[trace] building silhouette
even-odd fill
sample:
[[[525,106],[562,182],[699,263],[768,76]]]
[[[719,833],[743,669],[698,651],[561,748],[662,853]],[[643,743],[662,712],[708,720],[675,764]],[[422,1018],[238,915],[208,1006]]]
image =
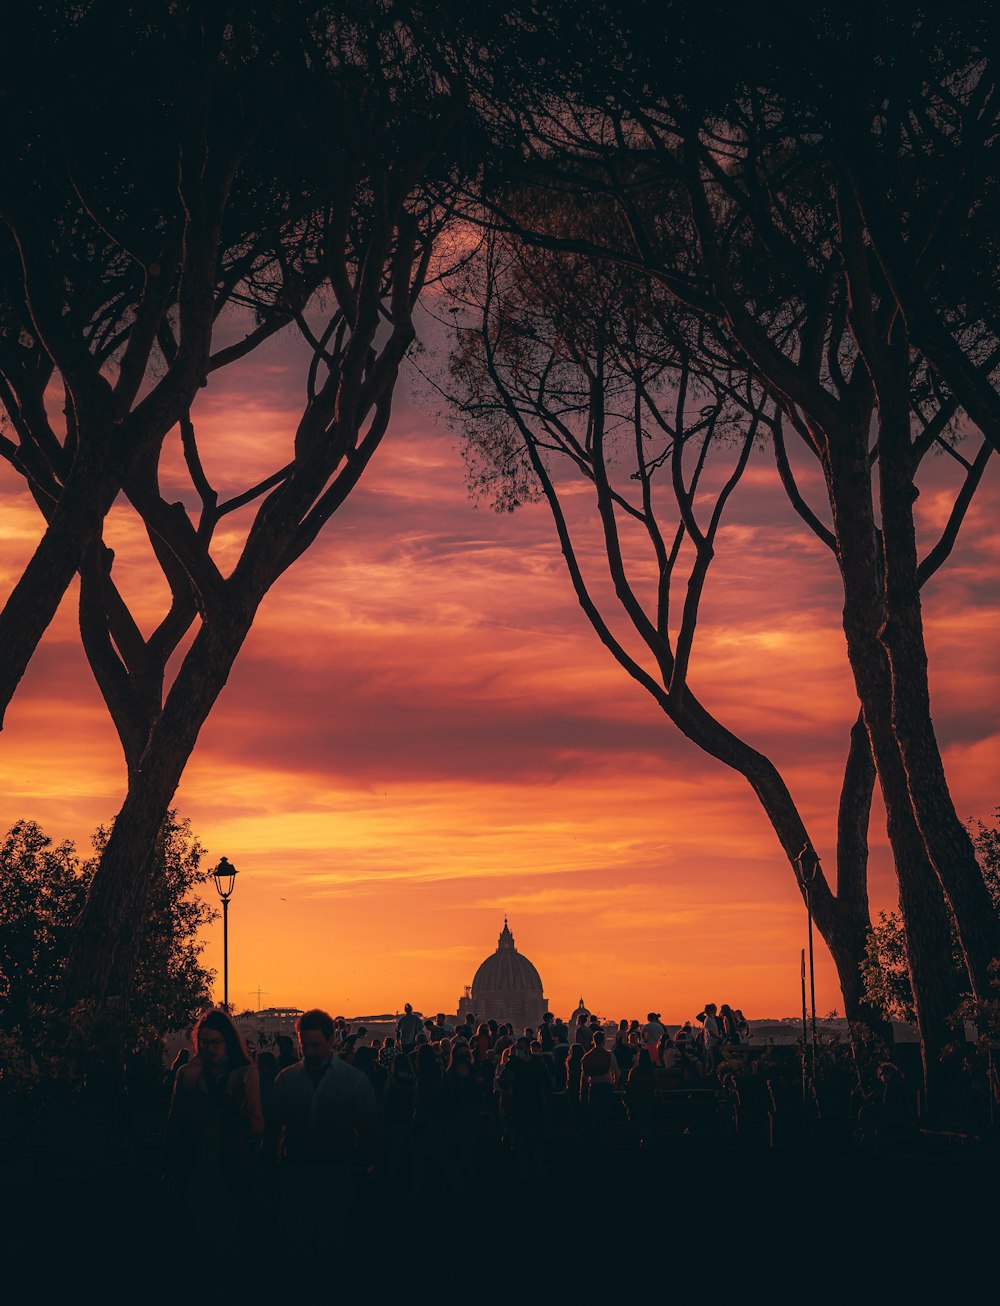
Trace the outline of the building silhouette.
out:
[[[503,929],[499,937],[496,951],[485,959],[476,972],[471,987],[460,1001],[458,1014],[463,1020],[470,1012],[480,1021],[494,1019],[501,1023],[511,1023],[517,1033],[527,1026],[537,1028],[547,1008],[542,982],[537,970],[530,960],[516,949],[506,916]]]

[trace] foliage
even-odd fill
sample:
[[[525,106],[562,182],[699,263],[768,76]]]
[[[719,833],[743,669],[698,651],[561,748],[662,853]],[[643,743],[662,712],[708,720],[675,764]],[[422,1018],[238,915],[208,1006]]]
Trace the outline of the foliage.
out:
[[[865,992],[868,1001],[888,1018],[911,1022],[915,1019],[914,1007],[907,962],[905,933],[900,913],[882,911],[870,935],[862,968]],[[995,908],[1000,915],[1000,827],[987,825],[977,820],[968,823],[985,883]],[[963,985],[967,983],[966,972],[953,923],[953,957],[956,973],[963,977]],[[1000,818],[999,807],[993,814]]]
[[[94,855],[81,862],[71,841],[55,844],[34,821],[20,820],[7,833],[0,848],[0,1036],[7,1060],[25,1065],[38,1058],[45,1043],[74,927],[110,832],[103,826],[93,836]],[[169,811],[157,838],[148,914],[143,933],[140,960],[130,997],[127,1021],[129,1048],[144,1049],[157,1046],[165,1033],[186,1027],[210,998],[209,989],[214,974],[201,964],[198,931],[219,914],[197,895],[211,873],[202,867],[204,852],[186,820]],[[83,1043],[101,1042],[80,1013],[72,1024]]]

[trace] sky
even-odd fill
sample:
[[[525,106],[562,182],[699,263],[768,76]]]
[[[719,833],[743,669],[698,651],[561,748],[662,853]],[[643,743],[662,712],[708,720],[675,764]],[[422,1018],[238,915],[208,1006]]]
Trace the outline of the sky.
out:
[[[363,480],[317,543],[272,590],[192,757],[175,800],[213,863],[225,854],[239,869],[230,915],[230,996],[236,1007],[320,1005],[339,1015],[401,1010],[452,1011],[508,918],[518,947],[539,969],[552,1010],[567,1016],[580,998],[609,1019],[660,1011],[670,1022],[692,1017],[707,1000],[741,1007],[750,1019],[792,1015],[799,1009],[799,954],[805,943],[805,909],[771,828],[745,781],[690,745],[602,648],[575,601],[544,504],[501,516],[469,499],[458,438],[412,369],[401,381],[391,430]],[[694,651],[691,684],[708,707],[779,766],[826,865],[832,867],[839,782],[856,705],[839,623],[840,595],[833,559],[789,510],[765,455],[757,456],[731,502],[718,544]],[[55,839],[71,838],[86,851],[91,831],[112,819],[124,795],[125,772],[118,741],[79,646],[74,591],[65,600],[11,705],[0,741],[0,822],[34,818]],[[958,815],[986,819],[1000,803],[1000,667],[997,656],[1000,477],[991,467],[951,560],[924,592],[934,714]],[[301,405],[304,369],[293,343],[279,338],[239,367],[214,374],[194,413],[207,471],[225,497],[284,463]],[[118,582],[148,631],[164,596],[138,522],[120,505],[107,523]],[[36,508],[5,464],[0,466],[0,599],[9,592],[41,532]],[[935,458],[916,508],[924,542],[946,518],[955,469]],[[872,822],[872,909],[896,905],[878,805]],[[842,1007],[832,964],[817,935],[817,1011]],[[232,563],[251,516],[229,519],[217,556]],[[221,920],[205,928],[205,961],[221,973]],[[570,493],[571,516],[584,530],[590,520],[581,486]],[[180,475],[175,445],[170,446],[163,484]],[[601,555],[592,535],[583,556],[595,570]]]

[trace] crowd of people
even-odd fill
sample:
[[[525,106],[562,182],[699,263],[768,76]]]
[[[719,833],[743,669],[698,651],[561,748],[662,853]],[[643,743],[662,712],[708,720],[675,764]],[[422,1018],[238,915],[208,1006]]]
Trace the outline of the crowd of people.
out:
[[[263,1183],[273,1188],[282,1220],[296,1229],[349,1203],[359,1175],[378,1172],[382,1181],[421,1194],[431,1170],[452,1193],[467,1192],[475,1180],[475,1157],[484,1135],[494,1136],[513,1151],[524,1176],[539,1176],[545,1169],[544,1139],[557,1113],[586,1141],[604,1142],[617,1115],[647,1140],[659,1089],[712,1082],[725,1044],[748,1041],[749,1029],[739,1010],[707,1004],[696,1020],[670,1032],[655,1011],[644,1021],[622,1019],[614,1033],[595,1016],[583,1012],[571,1026],[547,1012],[538,1028],[517,1029],[495,1020],[424,1018],[408,1003],[391,1036],[370,1037],[367,1029],[314,1008],[296,1021],[298,1048],[288,1034],[260,1035],[251,1051],[225,1010],[205,1012],[193,1032],[191,1053],[182,1051],[171,1068],[165,1174],[176,1197],[197,1210],[216,1197],[246,1201]]]

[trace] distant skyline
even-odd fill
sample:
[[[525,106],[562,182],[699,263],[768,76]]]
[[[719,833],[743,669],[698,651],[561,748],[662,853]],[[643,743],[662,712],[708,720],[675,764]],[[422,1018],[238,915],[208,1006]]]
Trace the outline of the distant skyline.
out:
[[[404,1004],[451,1012],[509,915],[518,946],[539,968],[553,1010],[567,1016],[580,996],[609,1018],[658,1010],[671,1022],[691,1017],[706,1000],[732,1003],[752,1018],[795,1014],[806,914],[779,846],[747,784],[685,741],[603,650],[575,603],[543,504],[503,517],[468,502],[457,439],[403,383],[386,445],[321,540],[269,595],[189,766],[173,805],[190,820],[212,863],[226,854],[240,871],[231,910],[230,995],[243,1008],[261,986],[268,1005],[319,1005],[332,1010],[394,1011]],[[839,778],[856,703],[844,651],[836,566],[786,505],[766,455],[757,454],[727,513],[698,636],[692,682],[705,702],[777,763],[802,809],[828,872],[832,872]],[[54,840],[72,837],[84,854],[91,831],[118,811],[126,778],[117,739],[79,646],[73,589],[10,706],[0,745],[3,829],[20,817],[36,819]],[[951,560],[924,593],[934,711],[958,815],[986,819],[999,803],[1000,673],[997,656],[1000,477],[990,467]],[[238,368],[214,375],[195,412],[209,473],[226,494],[280,465],[298,416],[303,371],[291,341],[282,337]],[[6,465],[0,465],[0,592],[5,597],[39,536],[40,516]],[[120,585],[149,617],[162,597],[137,520],[116,508],[107,526]],[[895,906],[892,876],[879,809],[872,830],[872,912]],[[821,1013],[843,1006],[826,950],[817,935],[817,1005]],[[943,523],[945,497],[928,485],[916,506],[925,531]],[[207,930],[206,961],[221,970],[221,922]],[[943,483],[953,474],[948,459],[934,459],[932,475]],[[221,536],[223,565],[238,541]]]

